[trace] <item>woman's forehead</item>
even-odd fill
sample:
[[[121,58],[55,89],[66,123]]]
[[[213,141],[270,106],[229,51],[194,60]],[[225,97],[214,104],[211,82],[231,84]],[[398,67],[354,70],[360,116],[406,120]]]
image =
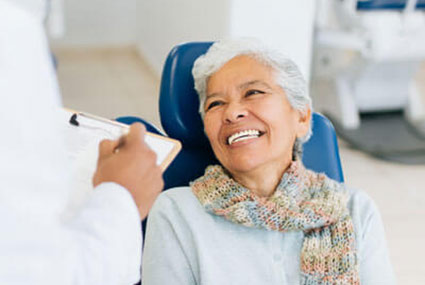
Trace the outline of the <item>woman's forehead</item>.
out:
[[[262,67],[266,69],[274,69],[263,59],[262,59],[260,55],[252,54],[242,54],[234,57],[233,57],[225,62],[217,71],[212,74],[214,74],[218,72],[227,66],[231,65],[235,66],[240,65],[257,65]]]
[[[251,81],[260,79],[262,77],[267,77],[271,76],[275,72],[273,68],[257,59],[247,55],[242,55],[233,58],[228,61],[224,64],[216,71],[209,76],[208,81],[210,81],[218,77],[222,79],[230,76],[239,78],[242,81]]]

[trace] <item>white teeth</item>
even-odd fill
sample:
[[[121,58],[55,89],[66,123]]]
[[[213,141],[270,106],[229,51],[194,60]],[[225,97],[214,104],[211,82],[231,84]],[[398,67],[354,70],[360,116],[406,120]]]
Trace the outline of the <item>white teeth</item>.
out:
[[[259,137],[260,133],[260,131],[256,130],[245,130],[234,134],[229,137],[228,138],[228,144],[230,145],[235,142],[253,138]]]

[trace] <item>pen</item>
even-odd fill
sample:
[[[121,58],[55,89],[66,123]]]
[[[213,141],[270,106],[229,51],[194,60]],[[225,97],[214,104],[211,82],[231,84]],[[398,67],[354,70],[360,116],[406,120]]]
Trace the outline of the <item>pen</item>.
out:
[[[114,147],[113,153],[118,153],[120,148],[125,145],[125,139],[126,135],[122,135],[119,139],[117,146]]]

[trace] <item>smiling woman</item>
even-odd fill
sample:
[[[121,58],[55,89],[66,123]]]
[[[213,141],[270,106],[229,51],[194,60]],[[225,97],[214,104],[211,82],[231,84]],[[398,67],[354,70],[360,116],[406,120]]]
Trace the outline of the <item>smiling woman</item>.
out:
[[[143,284],[360,284],[393,284],[394,280],[387,252],[383,228],[378,211],[368,196],[360,191],[354,190],[321,174],[305,169],[301,162],[302,144],[311,136],[311,103],[306,84],[295,64],[280,54],[253,40],[231,40],[214,43],[206,54],[197,59],[193,68],[195,87],[200,97],[200,112],[204,121],[204,128],[215,155],[221,164],[207,167],[204,175],[191,183],[190,187],[177,188],[164,192],[157,200],[149,217],[143,264]]]
[[[207,86],[208,95],[204,104],[204,124],[206,133],[216,156],[223,166],[231,173],[233,178],[252,191],[261,196],[268,196],[273,193],[284,171],[289,165],[292,160],[292,149],[296,139],[305,136],[310,128],[311,111],[308,106],[301,111],[295,110],[290,104],[283,88],[276,84],[273,69],[248,56],[244,55],[233,58],[229,61],[209,78]]]

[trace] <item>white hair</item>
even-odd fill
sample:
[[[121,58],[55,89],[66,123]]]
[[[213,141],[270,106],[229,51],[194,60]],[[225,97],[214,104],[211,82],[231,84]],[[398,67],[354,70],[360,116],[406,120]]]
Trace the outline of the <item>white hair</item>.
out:
[[[308,109],[312,110],[312,103],[308,91],[307,84],[297,66],[293,61],[285,56],[280,52],[266,46],[257,40],[253,39],[238,39],[236,40],[223,40],[216,42],[208,49],[207,53],[196,59],[192,70],[195,86],[195,90],[198,92],[200,104],[199,111],[203,119],[205,114],[204,107],[207,89],[207,83],[210,77],[229,61],[235,57],[242,55],[249,56],[257,60],[261,63],[272,68],[274,72],[276,83],[284,90],[289,102],[294,109],[304,112]],[[296,145],[294,146],[295,152],[300,153],[303,143],[309,139],[312,133],[312,124],[310,124],[310,129],[304,137],[297,139]]]

